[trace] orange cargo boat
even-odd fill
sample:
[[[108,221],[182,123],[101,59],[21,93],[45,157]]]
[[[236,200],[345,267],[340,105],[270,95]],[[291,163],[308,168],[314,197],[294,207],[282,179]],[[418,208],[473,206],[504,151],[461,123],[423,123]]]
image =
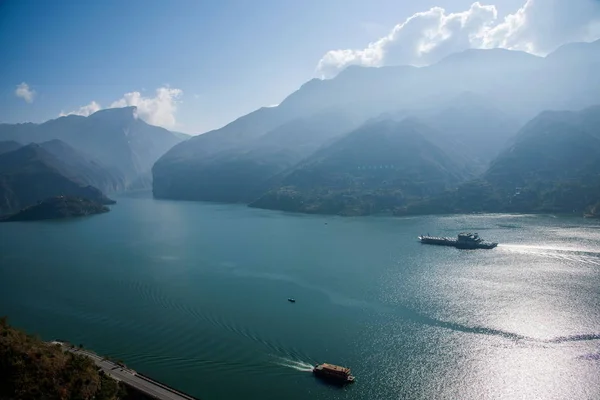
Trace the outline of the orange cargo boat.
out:
[[[317,376],[322,378],[344,383],[351,383],[355,381],[355,377],[351,375],[351,370],[348,368],[326,363],[321,364],[317,365],[313,368],[313,373]]]

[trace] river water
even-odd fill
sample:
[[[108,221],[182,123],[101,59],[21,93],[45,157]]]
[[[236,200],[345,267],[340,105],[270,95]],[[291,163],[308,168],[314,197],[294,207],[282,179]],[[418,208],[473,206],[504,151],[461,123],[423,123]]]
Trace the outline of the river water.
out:
[[[376,217],[348,218],[289,214],[230,205],[165,201],[141,197],[120,199],[109,214],[67,221],[0,224],[0,315],[8,315],[10,323],[45,338],[67,340],[124,361],[128,366],[204,400],[220,399],[600,399],[600,222],[571,217],[512,215],[433,216],[402,218]],[[421,233],[452,235],[465,230],[478,232],[482,237],[502,243],[496,249],[475,251],[420,245],[415,238]],[[311,376],[310,366],[323,361],[351,367],[358,382],[346,387],[329,386]]]

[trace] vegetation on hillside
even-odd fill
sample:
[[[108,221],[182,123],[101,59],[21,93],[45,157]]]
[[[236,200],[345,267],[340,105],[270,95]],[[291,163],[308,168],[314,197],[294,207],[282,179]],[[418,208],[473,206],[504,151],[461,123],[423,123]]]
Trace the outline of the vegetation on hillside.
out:
[[[460,185],[457,189],[449,191],[441,195],[422,200],[416,201],[396,210],[396,215],[449,214],[457,213],[504,212],[533,213],[570,213],[594,215],[594,211],[600,214],[600,207],[594,205],[600,196],[600,183],[587,183],[582,181],[558,182],[551,184],[537,182],[510,190],[497,187],[485,180],[477,180]]]
[[[98,371],[93,361],[87,357],[63,351],[59,345],[52,345],[12,327],[7,323],[7,318],[3,316],[0,320],[0,398],[15,400],[37,400],[41,399],[54,400],[76,399],[81,400],[114,400],[126,398],[126,390],[113,379]]]
[[[298,165],[284,176],[281,183],[250,205],[254,207],[313,213],[348,215],[364,215],[394,211],[412,199],[419,199],[438,194],[455,186],[464,179],[465,173],[460,163],[445,153],[429,139],[431,129],[415,120],[407,119],[402,121],[384,120],[366,124],[346,136],[330,146],[321,150]]]
[[[441,196],[412,204],[404,209],[404,213],[416,214],[441,212],[445,213],[480,212],[536,212],[573,213],[594,215],[600,211],[597,205],[600,194],[600,129],[598,123],[600,116],[600,107],[592,107],[579,112],[544,112],[530,122],[519,132],[512,145],[505,149],[492,163],[487,171],[479,180],[460,185],[458,189],[448,192]]]
[[[379,125],[366,125],[298,166],[282,179],[282,186],[274,188],[250,206],[303,212],[348,215],[364,215],[384,212],[399,215],[490,212],[555,213],[574,213],[591,217],[600,214],[597,204],[600,197],[600,132],[599,127],[600,107],[592,107],[579,112],[544,112],[527,124],[491,164],[487,171],[478,178],[460,183],[460,177],[466,175],[456,158],[443,151],[425,127],[407,122],[397,124],[386,122]]]
[[[23,221],[27,221],[68,218],[79,217],[109,212],[111,210],[104,205],[88,199],[70,196],[59,196],[50,198],[44,200],[35,205],[27,207],[16,213],[0,219],[0,222]]]

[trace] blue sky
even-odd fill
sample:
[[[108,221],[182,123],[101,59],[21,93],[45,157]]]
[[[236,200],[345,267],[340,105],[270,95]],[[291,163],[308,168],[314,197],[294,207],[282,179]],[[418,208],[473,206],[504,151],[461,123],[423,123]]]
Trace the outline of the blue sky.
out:
[[[452,0],[419,1],[397,0],[300,0],[226,1],[176,0],[170,1],[136,0],[124,1],[110,0],[98,1],[0,0],[0,122],[43,121],[80,108],[93,101],[105,107],[143,100],[151,113],[172,114],[173,121],[155,115],[153,121],[184,132],[199,133],[221,126],[242,115],[262,106],[276,104],[306,81],[318,75],[317,66],[324,55],[331,54],[327,66],[335,71],[351,63],[370,65],[360,50],[390,33],[391,29],[416,13],[438,6],[444,8],[447,14],[467,11],[474,1]],[[524,5],[526,0],[494,0],[499,22]],[[327,53],[338,49],[355,49],[348,59],[338,60],[339,53]],[[16,95],[17,85],[26,82],[30,97]],[[162,102],[153,102],[158,88],[167,88]],[[410,59],[394,57],[395,62],[415,63]],[[524,40],[513,46],[507,40],[505,47],[519,48]],[[404,35],[395,43],[406,48]],[[390,47],[384,42],[381,47],[388,55]],[[382,58],[371,65],[383,65],[386,61]],[[597,0],[573,0],[594,3]]]

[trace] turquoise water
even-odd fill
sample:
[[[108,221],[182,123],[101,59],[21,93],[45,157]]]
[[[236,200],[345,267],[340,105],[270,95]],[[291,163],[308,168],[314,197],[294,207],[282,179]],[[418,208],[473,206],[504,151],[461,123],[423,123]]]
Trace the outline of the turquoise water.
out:
[[[145,198],[122,198],[109,214],[71,221],[0,224],[0,314],[8,315],[11,323],[46,338],[69,340],[126,362],[130,367],[202,399],[600,399],[600,222],[548,216],[494,215],[397,218],[345,218],[286,214],[231,205],[162,201]],[[463,230],[478,231],[483,238],[502,242],[497,249],[486,251],[468,251],[417,244],[416,235],[424,233],[451,235]],[[326,361],[351,367],[358,383],[342,388],[324,384],[311,376],[310,365]]]

